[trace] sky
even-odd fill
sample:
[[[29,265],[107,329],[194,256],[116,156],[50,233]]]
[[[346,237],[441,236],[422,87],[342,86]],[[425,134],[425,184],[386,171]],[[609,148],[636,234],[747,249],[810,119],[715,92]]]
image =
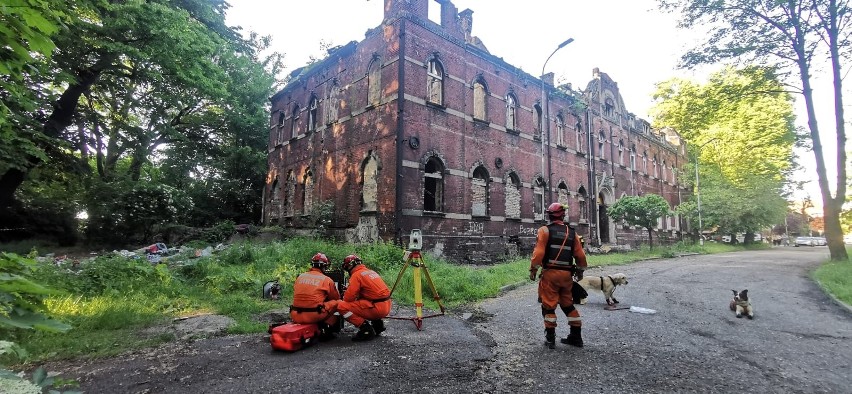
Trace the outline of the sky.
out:
[[[561,42],[574,37],[573,42],[555,53],[546,65],[545,72],[554,72],[557,83],[572,83],[575,88],[585,89],[595,66],[616,81],[628,111],[649,121],[648,111],[653,105],[652,95],[657,83],[675,77],[684,77],[703,82],[711,67],[696,72],[677,68],[679,56],[699,43],[701,38],[697,32],[688,32],[676,29],[676,16],[658,11],[656,0],[544,0],[506,1],[484,0],[452,0],[460,12],[469,7],[473,12],[472,34],[480,38],[491,53],[535,76],[541,75],[545,61]],[[285,72],[304,65],[312,57],[323,58],[322,44],[334,46],[362,40],[366,31],[379,25],[383,18],[383,0],[322,0],[300,1],[260,0],[229,0],[228,23],[272,38],[272,49],[284,54]],[[810,196],[815,204],[821,205],[813,154],[799,151],[804,170],[796,174],[796,180],[812,180],[796,198]],[[834,136],[824,132],[822,140],[825,153],[834,152]],[[833,130],[833,113],[827,113],[820,122],[823,130]],[[803,105],[797,105],[798,125],[805,126]],[[833,155],[827,155],[826,166],[834,167]],[[430,9],[437,9],[437,3],[430,2]],[[820,108],[831,107],[830,102]]]

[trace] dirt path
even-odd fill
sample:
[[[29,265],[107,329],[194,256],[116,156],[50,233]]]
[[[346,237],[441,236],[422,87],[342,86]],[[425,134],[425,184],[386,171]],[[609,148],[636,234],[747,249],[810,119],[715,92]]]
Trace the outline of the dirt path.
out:
[[[807,272],[829,256],[824,248],[777,248],[770,250],[652,261],[600,270],[602,275],[624,271],[631,283],[615,291],[623,306],[634,305],[658,310],[654,315],[604,310],[602,296],[592,292],[588,305],[581,307],[586,347],[579,349],[559,344],[554,351],[543,347],[543,330],[534,285],[530,284],[483,303],[475,310],[425,320],[421,332],[409,321],[391,320],[383,337],[367,343],[351,343],[351,327],[341,338],[290,354],[271,352],[265,335],[232,336],[178,343],[105,360],[55,363],[46,367],[80,381],[82,390],[91,393],[297,392],[301,393],[396,392],[415,390],[444,393],[561,392],[819,392],[847,392],[852,378],[852,313],[832,301],[807,277]],[[731,289],[748,288],[756,308],[755,320],[737,319],[727,307]],[[412,316],[411,311],[401,308],[394,312],[400,316]],[[568,334],[562,317],[558,335]]]

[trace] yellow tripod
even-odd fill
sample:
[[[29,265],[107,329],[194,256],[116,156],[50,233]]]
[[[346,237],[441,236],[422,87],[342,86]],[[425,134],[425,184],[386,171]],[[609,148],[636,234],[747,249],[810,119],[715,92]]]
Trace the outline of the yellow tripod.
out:
[[[416,316],[410,318],[389,316],[390,319],[407,320],[412,320],[418,330],[422,330],[422,319],[445,315],[445,310],[440,297],[435,287],[427,268],[424,263],[419,248],[406,252],[406,260],[404,266],[400,271],[394,284],[391,290],[391,296],[400,281],[404,273],[409,266],[413,267],[414,298],[416,311]],[[422,294],[421,271],[424,273],[433,295],[434,299],[438,304],[440,308],[440,313],[426,316],[423,316],[423,303]]]

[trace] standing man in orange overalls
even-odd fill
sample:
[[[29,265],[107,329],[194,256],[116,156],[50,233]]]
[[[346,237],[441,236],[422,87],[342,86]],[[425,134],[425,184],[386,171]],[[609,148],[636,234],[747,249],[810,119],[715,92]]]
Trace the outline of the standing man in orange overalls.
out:
[[[299,275],[294,284],[293,302],[290,308],[290,315],[292,322],[302,324],[319,324],[322,337],[328,339],[333,338],[333,332],[337,326],[338,317],[334,313],[341,298],[333,280],[323,273],[330,265],[328,258],[322,253],[318,253],[312,257],[310,270]]]
[[[573,303],[572,288],[574,277],[581,280],[587,264],[586,257],[580,239],[572,228],[563,222],[567,206],[560,203],[553,203],[547,209],[550,223],[538,229],[536,245],[531,260],[529,279],[534,281],[539,267],[543,268],[540,279],[538,291],[544,320],[546,345],[551,349],[555,349],[555,332],[557,325],[556,306],[560,306],[567,317],[570,330],[569,335],[560,342],[579,347],[583,347],[580,316]]]
[[[337,310],[344,318],[359,329],[352,341],[363,341],[371,339],[385,331],[385,327],[382,319],[390,313],[392,302],[390,298],[390,290],[379,274],[365,266],[359,256],[353,254],[346,257],[341,267],[349,273],[349,284],[343,296],[343,300],[337,304]]]

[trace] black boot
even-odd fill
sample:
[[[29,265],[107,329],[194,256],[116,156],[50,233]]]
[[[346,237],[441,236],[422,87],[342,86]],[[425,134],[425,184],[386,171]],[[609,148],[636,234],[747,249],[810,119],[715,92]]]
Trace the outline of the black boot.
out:
[[[370,322],[366,321],[359,326],[359,330],[356,334],[352,339],[354,341],[366,341],[374,338],[376,334]]]
[[[560,340],[563,344],[566,344],[578,347],[583,347],[583,341],[581,335],[581,327],[577,327],[571,326],[569,335],[567,337]]]
[[[548,347],[550,349],[555,349],[555,328],[546,328],[545,331],[545,343]]]
[[[385,326],[383,320],[379,319],[380,320],[371,320],[370,322],[375,332],[376,336],[380,336],[382,332],[386,331]]]
[[[324,322],[319,322],[318,325],[320,331],[319,338],[320,341],[326,341],[331,340],[336,338],[335,334],[332,330],[330,326]]]

